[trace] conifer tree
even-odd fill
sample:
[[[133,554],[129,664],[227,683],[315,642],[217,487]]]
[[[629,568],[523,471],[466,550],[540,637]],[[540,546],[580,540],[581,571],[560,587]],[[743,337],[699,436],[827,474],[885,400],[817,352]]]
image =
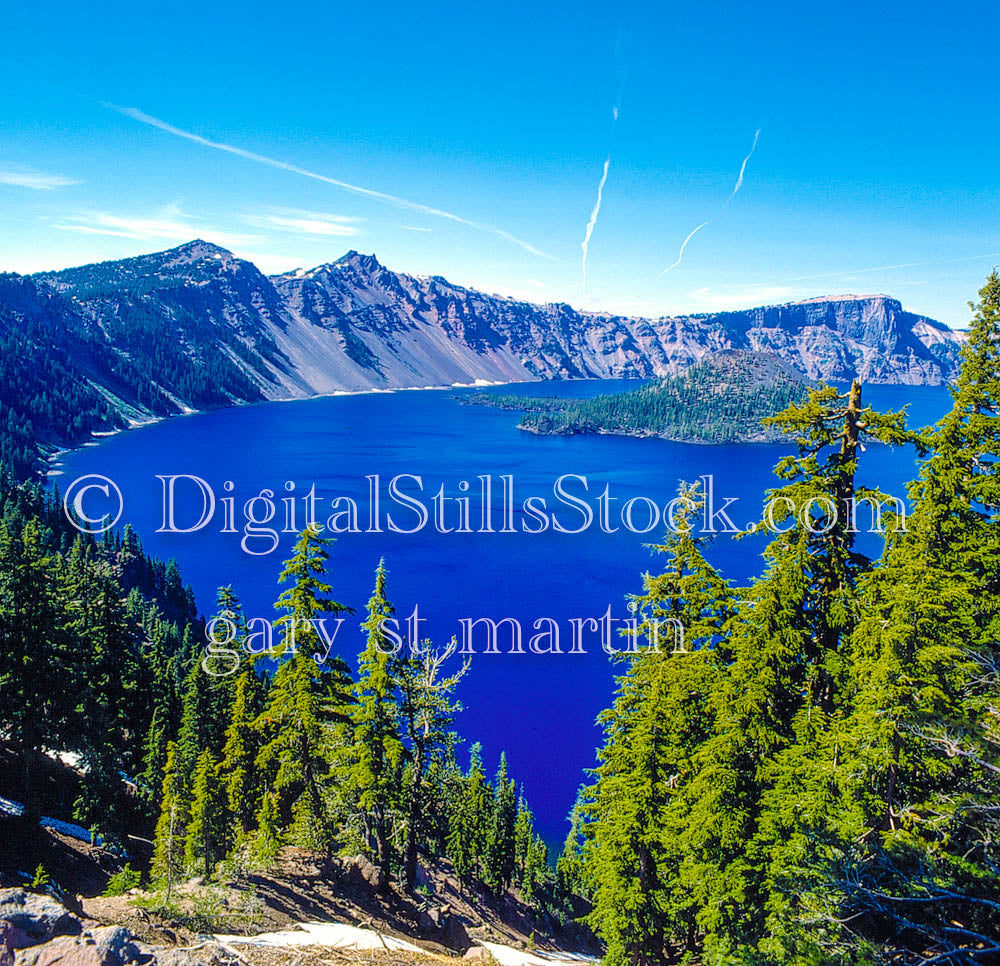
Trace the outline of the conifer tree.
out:
[[[867,494],[879,500],[884,496],[855,486],[858,456],[866,439],[893,444],[921,441],[906,429],[904,413],[881,413],[862,407],[860,386],[855,382],[845,397],[829,386],[813,390],[805,403],[785,410],[771,421],[797,438],[798,454],[780,460],[775,472],[785,485],[767,492],[768,526],[784,527],[765,549],[766,574],[742,594],[738,615],[727,627],[734,660],[713,695],[714,733],[697,752],[695,773],[685,792],[692,803],[688,840],[698,842],[698,871],[706,884],[697,923],[710,956],[750,956],[769,951],[768,910],[780,903],[786,886],[777,885],[788,862],[789,844],[809,841],[815,797],[821,790],[819,772],[809,764],[819,760],[840,715],[851,633],[857,619],[857,580],[871,562],[855,551],[851,501]],[[807,807],[790,807],[798,800]]]
[[[809,953],[821,945],[849,954],[865,942],[876,943],[886,957],[906,957],[931,947],[946,962],[985,962],[1000,942],[1000,908],[994,903],[1000,828],[1000,742],[994,712],[1000,700],[1000,668],[996,656],[1000,578],[1000,530],[995,512],[1000,496],[1000,276],[993,271],[980,293],[950,411],[926,437],[932,450],[910,492],[914,505],[905,529],[893,534],[879,567],[865,579],[849,677],[850,706],[833,745],[820,760],[836,792],[821,817],[827,849],[805,872],[794,866],[789,874],[811,885],[800,892],[797,906],[775,908],[775,919],[803,918],[815,924],[809,931],[786,929],[786,946]]]
[[[140,788],[148,801],[152,801],[158,794],[162,784],[166,758],[166,746],[171,734],[176,730],[176,708],[179,704],[170,660],[167,655],[162,627],[146,628],[145,632],[151,639],[147,655],[150,666],[150,678],[153,695],[152,708],[143,746],[142,767],[140,778]]]
[[[153,874],[164,879],[168,901],[174,882],[184,871],[184,854],[185,834],[190,817],[190,799],[187,787],[178,768],[176,742],[168,742],[163,784],[160,797],[160,811],[156,826],[154,840]]]
[[[129,681],[123,679],[135,636],[128,624],[115,568],[109,561],[96,561],[79,540],[71,553],[66,577],[70,600],[70,618],[67,628],[75,640],[83,675],[77,686],[76,708],[79,715],[77,734],[84,772],[81,782],[81,791],[74,808],[75,817],[89,827],[98,827],[107,841],[124,845],[130,812],[121,776],[123,765],[128,764],[129,707],[136,697]]]
[[[220,728],[213,697],[213,679],[205,672],[199,654],[191,662],[184,678],[181,696],[181,717],[177,740],[177,758],[176,765],[186,784],[190,787],[200,754],[205,749],[216,750]]]
[[[254,669],[242,671],[237,679],[232,706],[230,710],[219,771],[225,792],[228,810],[234,820],[236,841],[243,840],[253,828],[260,802],[261,788],[256,763],[260,742],[260,733],[256,723],[261,712],[263,699],[260,682]]]
[[[33,826],[38,818],[36,763],[43,746],[58,747],[67,731],[68,704],[65,690],[72,680],[51,670],[63,663],[72,665],[57,595],[57,562],[47,550],[39,521],[32,517],[17,532],[6,520],[0,520],[0,688],[5,698],[0,704],[0,725],[16,749],[20,766],[20,785],[26,825]]]
[[[523,786],[519,793],[515,820],[514,843],[515,878],[519,884],[523,881],[531,847],[534,836],[534,823],[533,816],[526,800]]]
[[[348,722],[350,675],[342,659],[334,658],[328,668],[321,670],[315,657],[322,646],[317,622],[327,616],[349,612],[349,608],[327,597],[333,588],[324,580],[328,541],[311,526],[301,533],[291,558],[286,561],[278,582],[290,582],[276,603],[276,608],[285,612],[277,623],[282,629],[281,662],[270,685],[267,706],[258,719],[263,741],[256,762],[275,797],[266,799],[277,810],[283,826],[291,826],[291,838],[299,844],[329,849],[332,839],[325,792],[331,768],[335,724]]]
[[[366,633],[366,645],[359,658],[359,676],[354,688],[355,702],[351,711],[353,738],[347,756],[345,780],[356,796],[356,803],[374,837],[380,874],[380,891],[387,892],[390,886],[393,862],[393,847],[390,832],[391,811],[398,805],[401,760],[403,749],[399,736],[397,684],[392,673],[395,666],[391,656],[391,643],[385,633],[383,622],[392,616],[393,609],[386,596],[386,571],[384,560],[380,561],[375,573],[375,587],[367,605],[367,617],[361,628]]]
[[[467,881],[482,871],[482,865],[495,818],[495,801],[483,771],[480,743],[476,743],[471,747],[469,768],[462,780],[459,795],[452,814],[447,842],[448,854],[460,879]]]
[[[193,867],[200,864],[206,878],[211,876],[216,862],[225,855],[227,840],[227,817],[225,791],[218,774],[218,765],[210,749],[205,748],[199,756],[194,775],[190,808],[190,819],[187,825],[184,852],[187,865]]]
[[[557,888],[561,898],[568,899],[574,896],[586,897],[590,894],[584,878],[585,868],[583,850],[585,843],[585,822],[584,815],[586,804],[586,790],[581,787],[569,818],[570,826],[562,851],[556,863],[556,874]]]
[[[252,854],[258,859],[266,863],[274,857],[282,843],[281,826],[281,820],[276,793],[267,789],[262,796],[260,809],[257,816],[256,826],[250,838]]]
[[[506,754],[502,752],[493,790],[494,805],[485,843],[483,863],[483,878],[488,887],[496,894],[502,893],[512,882],[515,862],[514,851],[514,830],[517,812],[516,782],[509,778]]]
[[[693,532],[705,502],[699,486],[681,484],[674,528],[655,549],[667,558],[663,573],[644,576],[643,593],[632,598],[631,607],[636,616],[636,633],[627,634],[628,649],[617,658],[627,666],[619,681],[614,705],[597,719],[606,733],[594,786],[582,792],[584,825],[576,830],[587,838],[585,876],[594,906],[588,920],[608,946],[608,962],[646,964],[665,962],[671,942],[694,946],[692,919],[697,874],[683,830],[689,819],[690,802],[678,791],[694,769],[693,756],[712,734],[711,696],[730,654],[724,631],[733,613],[733,596],[727,584],[706,561],[702,549],[711,537]]]
[[[408,653],[397,655],[391,670],[400,686],[400,714],[407,758],[403,787],[406,834],[404,850],[404,880],[406,892],[412,893],[416,885],[417,855],[425,825],[425,814],[429,802],[433,800],[434,792],[427,778],[435,761],[449,754],[456,740],[451,731],[454,716],[462,707],[452,696],[457,685],[470,666],[467,662],[452,675],[442,675],[442,667],[458,646],[453,639],[447,649],[436,648],[426,640],[418,654]]]
[[[533,812],[529,808],[522,789],[519,797],[514,835],[515,880],[524,901],[530,905],[537,902],[549,877],[547,848],[543,840],[535,833]]]

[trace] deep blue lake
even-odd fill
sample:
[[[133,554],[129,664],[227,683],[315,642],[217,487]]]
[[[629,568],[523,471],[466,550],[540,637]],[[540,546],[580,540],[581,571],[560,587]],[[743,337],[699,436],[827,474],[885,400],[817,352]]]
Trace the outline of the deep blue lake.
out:
[[[277,576],[295,538],[287,533],[271,554],[251,555],[242,550],[242,504],[265,488],[300,499],[314,484],[320,520],[328,518],[335,496],[357,500],[361,528],[368,527],[370,476],[381,476],[381,533],[343,533],[332,547],[329,578],[336,599],[355,608],[359,616],[342,626],[335,648],[352,661],[363,644],[358,627],[380,556],[389,567],[389,593],[401,618],[419,607],[422,635],[443,642],[460,631],[460,618],[516,618],[530,636],[532,622],[543,616],[559,621],[564,651],[569,651],[570,618],[598,618],[611,606],[614,618],[626,618],[625,595],[641,588],[641,573],[659,566],[644,544],[662,538],[662,526],[642,537],[623,528],[619,508],[632,497],[648,497],[662,508],[676,493],[678,481],[713,475],[716,508],[735,496],[727,511],[739,527],[757,518],[764,490],[775,482],[770,469],[789,447],[773,445],[708,446],[606,436],[541,437],[517,431],[518,414],[457,403],[454,389],[329,397],[254,406],[181,417],[101,440],[62,457],[60,487],[87,473],[103,474],[116,482],[126,498],[122,525],[130,521],[150,553],[178,561],[205,614],[212,614],[216,587],[231,583],[249,615],[272,618]],[[586,634],[586,654],[478,654],[460,688],[464,709],[456,724],[468,743],[482,741],[487,770],[494,771],[500,751],[506,750],[513,776],[524,785],[542,834],[555,845],[565,836],[565,820],[600,738],[594,718],[612,699],[614,671],[595,633]],[[541,533],[438,533],[431,498],[444,485],[444,526],[459,525],[457,497],[470,497],[470,529],[482,529],[479,476],[492,476],[493,529],[505,525],[501,476],[513,476],[516,508],[531,496],[545,499],[550,527]],[[157,475],[193,474],[208,482],[218,500],[213,521],[194,534],[156,533],[163,521],[163,487]],[[866,387],[864,401],[885,409],[908,404],[914,426],[937,420],[950,406],[946,388]],[[902,484],[914,474],[913,452],[872,445],[861,459],[861,481],[903,496]],[[759,572],[763,539],[738,540],[721,535],[709,555],[728,578],[742,582]],[[497,391],[582,396],[636,387],[638,383],[588,381],[507,386]],[[420,499],[430,517],[419,533],[389,533],[386,512],[404,529],[417,526],[417,512],[389,499],[388,484],[399,473],[423,477],[422,494],[413,480],[404,480],[401,492]],[[552,517],[568,530],[582,526],[583,513],[554,499],[553,484],[564,473],[585,477],[589,486],[570,480],[565,490],[591,507],[596,519],[584,533],[556,532]],[[196,523],[204,504],[193,483],[177,483],[176,524]],[[223,496],[236,497],[238,533],[223,533]],[[618,532],[602,532],[598,498],[607,486],[613,499],[609,522]],[[537,517],[517,512],[513,524],[539,528]],[[637,503],[632,526],[644,527],[649,514]],[[268,542],[260,537],[249,546],[261,550]]]

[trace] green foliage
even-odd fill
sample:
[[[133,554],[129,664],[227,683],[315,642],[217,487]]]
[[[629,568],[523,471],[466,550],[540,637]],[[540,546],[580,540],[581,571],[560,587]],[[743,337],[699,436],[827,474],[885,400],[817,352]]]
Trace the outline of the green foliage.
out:
[[[412,893],[416,883],[417,856],[421,841],[434,832],[433,815],[440,785],[432,779],[449,770],[457,735],[451,730],[454,716],[462,708],[453,696],[458,683],[470,667],[468,662],[451,675],[443,675],[442,668],[457,647],[454,638],[446,649],[435,648],[430,641],[424,641],[420,653],[398,653],[392,664],[392,672],[398,682],[401,735],[407,749],[401,791],[404,803],[406,830],[404,850],[404,884],[407,892]]]
[[[31,891],[40,892],[45,892],[51,881],[51,878],[40,862],[35,869],[31,882],[28,887]]]
[[[485,843],[483,851],[482,870],[484,882],[494,894],[502,894],[512,882],[516,863],[514,846],[517,809],[516,783],[509,778],[506,755],[501,753],[499,767],[493,784],[492,804],[485,834]]]
[[[325,597],[333,588],[323,580],[329,541],[312,528],[305,529],[294,547],[294,556],[287,561],[278,580],[292,584],[280,595],[275,607],[286,612],[277,621],[282,630],[281,653],[284,657],[271,682],[267,703],[256,724],[262,739],[256,762],[261,782],[270,789],[269,801],[289,830],[290,840],[303,846],[326,849],[333,844],[334,831],[328,806],[327,787],[331,781],[331,759],[339,725],[348,723],[351,685],[348,667],[335,655],[322,668],[318,662],[325,655],[316,623],[328,614],[347,613],[350,609]]]
[[[806,396],[803,376],[770,354],[729,349],[715,354],[683,371],[680,375],[666,377],[634,391],[577,399],[480,393],[461,397],[460,401],[525,413],[518,428],[543,434],[609,433],[705,442],[759,441],[780,439],[780,431],[763,427],[762,421]]]
[[[263,790],[256,764],[256,759],[260,749],[260,730],[255,726],[263,707],[264,696],[262,684],[256,673],[251,669],[242,672],[236,682],[232,705],[227,714],[228,722],[219,770],[225,791],[227,808],[233,819],[235,837],[237,841],[244,839],[253,828]]]
[[[375,576],[375,585],[362,629],[366,636],[366,645],[359,657],[359,670],[351,713],[352,739],[342,758],[340,770],[345,792],[352,802],[354,811],[360,813],[365,832],[363,837],[366,848],[373,839],[380,871],[380,885],[383,892],[388,891],[396,854],[389,828],[399,810],[401,772],[404,749],[399,733],[398,683],[394,674],[395,665],[391,657],[392,646],[385,633],[383,622],[391,618],[394,610],[386,595],[386,571],[384,560],[380,560]]]
[[[131,869],[131,864],[127,863],[124,867],[110,877],[103,893],[104,896],[112,897],[126,894],[140,886],[142,879],[141,871]]]
[[[607,945],[606,963],[652,966],[686,959],[723,964],[989,963],[1000,946],[1000,909],[995,900],[1000,863],[996,845],[1000,831],[1000,665],[996,650],[1000,620],[1000,467],[1000,276],[992,274],[982,290],[950,412],[933,430],[908,432],[902,413],[881,414],[863,406],[858,384],[846,395],[822,386],[767,422],[794,437],[798,449],[775,467],[780,485],[766,494],[780,531],[765,549],[766,572],[748,587],[728,591],[685,533],[672,534],[660,550],[668,556],[663,574],[644,577],[644,594],[635,598],[644,619],[675,614],[687,628],[685,653],[630,655],[612,707],[600,717],[606,739],[558,870],[562,879],[581,878],[594,904],[589,920]],[[913,443],[924,459],[911,491],[912,510],[904,527],[892,528],[877,562],[856,551],[848,501],[878,494],[854,482],[866,438],[890,444]],[[806,521],[795,511],[811,502],[814,512]]]
[[[189,868],[200,866],[206,878],[211,875],[216,862],[226,854],[228,825],[226,811],[225,790],[218,776],[218,765],[210,749],[206,748],[200,752],[195,770],[185,843],[185,861]]]
[[[17,760],[11,780],[31,819],[41,811],[39,769],[42,748],[77,751],[84,771],[76,787],[66,789],[75,819],[88,827],[96,826],[102,838],[119,846],[146,816],[148,800],[132,793],[123,775],[141,777],[146,770],[147,739],[157,707],[172,690],[175,670],[182,658],[184,635],[200,624],[187,588],[168,579],[169,567],[146,556],[132,531],[107,535],[100,541],[77,534],[62,514],[58,493],[47,494],[35,483],[16,484],[0,470],[0,694],[0,731],[10,743]]]
[[[386,567],[380,562],[362,631],[366,634],[356,683],[339,655],[326,653],[335,618],[349,611],[333,599],[327,578],[328,542],[312,529],[302,534],[281,573],[281,638],[272,675],[242,656],[238,663],[204,651],[205,627],[176,565],[149,559],[131,528],[94,540],[77,534],[63,517],[57,493],[49,496],[35,483],[16,484],[0,470],[0,731],[17,759],[11,786],[19,785],[29,821],[38,817],[43,803],[38,764],[44,748],[77,751],[84,768],[69,796],[76,819],[112,845],[127,845],[130,835],[153,838],[151,909],[204,925],[222,916],[209,909],[192,914],[177,887],[188,875],[242,878],[273,863],[282,845],[368,853],[381,864],[385,891],[396,877],[411,892],[415,887],[418,855],[443,856],[453,828],[464,822],[463,777],[455,764],[456,686],[469,667],[445,668],[457,645],[394,653],[381,622],[394,613],[386,591]],[[514,785],[502,756],[493,787],[485,780],[481,759],[475,768],[482,807],[476,807],[469,874],[499,896],[514,880]],[[220,588],[216,614],[231,620],[237,632],[229,645],[239,653],[247,635],[241,607],[231,587]],[[532,833],[527,881],[546,882],[544,848]],[[126,892],[138,884],[138,871],[129,867],[112,877],[108,890]],[[45,811],[60,815],[46,797]]]
[[[486,780],[482,767],[481,746],[477,743],[472,746],[468,771],[461,780],[446,843],[449,856],[460,879],[467,881],[474,875],[482,879],[484,870],[483,863],[487,856],[487,846],[491,836],[496,808],[495,798]]]

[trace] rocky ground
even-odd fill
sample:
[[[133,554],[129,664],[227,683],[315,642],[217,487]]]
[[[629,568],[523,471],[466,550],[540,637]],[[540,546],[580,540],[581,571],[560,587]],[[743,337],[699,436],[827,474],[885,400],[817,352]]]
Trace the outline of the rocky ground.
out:
[[[103,896],[109,877],[122,867],[123,858],[46,828],[30,846],[0,840],[0,888],[0,917],[0,966],[304,966],[350,963],[415,963],[465,960],[493,961],[490,950],[521,957],[524,963],[560,958],[563,951],[597,954],[592,935],[581,926],[563,927],[531,911],[513,891],[497,899],[460,884],[446,861],[421,868],[415,897],[393,890],[380,895],[377,870],[363,857],[333,859],[285,847],[266,870],[232,872],[223,882],[207,884],[196,878],[174,886],[170,897],[137,888],[118,896]],[[310,945],[253,946],[238,939],[294,929],[307,922],[340,923],[376,948],[352,950]],[[25,873],[41,865],[53,877],[47,894],[25,891]],[[404,949],[377,948],[400,944]]]

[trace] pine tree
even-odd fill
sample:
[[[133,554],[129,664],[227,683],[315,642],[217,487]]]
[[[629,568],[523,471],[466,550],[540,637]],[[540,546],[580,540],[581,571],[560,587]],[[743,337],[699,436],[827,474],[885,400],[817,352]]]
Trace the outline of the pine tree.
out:
[[[350,675],[342,660],[336,658],[328,669],[321,671],[313,655],[321,647],[316,622],[327,615],[349,612],[349,608],[326,597],[332,589],[324,580],[328,541],[313,528],[306,528],[295,545],[293,557],[286,561],[278,581],[292,583],[277,600],[275,608],[286,611],[277,623],[282,628],[282,661],[270,685],[267,705],[257,721],[263,737],[256,763],[275,798],[266,800],[277,809],[283,825],[291,825],[291,839],[302,845],[328,849],[333,841],[325,794],[331,767],[335,725],[348,723]]]
[[[469,768],[463,778],[459,795],[451,818],[447,849],[457,875],[464,881],[470,880],[473,876],[482,874],[489,838],[495,819],[495,802],[493,794],[485,778],[483,770],[480,744],[476,743],[471,747]]]
[[[184,678],[181,696],[181,720],[177,738],[177,768],[186,784],[190,787],[200,754],[205,749],[216,749],[220,723],[215,714],[215,702],[213,698],[213,680],[204,670],[200,659],[196,657],[190,664]]]
[[[67,725],[69,704],[65,689],[72,685],[72,678],[51,671],[62,663],[73,664],[58,598],[58,561],[47,551],[41,527],[36,518],[32,518],[17,532],[6,521],[0,520],[0,687],[5,699],[0,703],[0,726],[16,749],[20,766],[20,796],[25,808],[25,823],[30,827],[38,822],[36,763],[43,746],[60,747],[63,737],[71,733]]]
[[[205,748],[199,756],[194,775],[190,816],[186,831],[184,851],[186,863],[190,867],[201,865],[206,879],[212,875],[215,864],[226,853],[228,818],[225,791],[218,774],[218,764],[210,750]]]
[[[75,803],[74,816],[88,827],[97,827],[108,841],[124,846],[131,813],[121,776],[127,753],[130,732],[128,708],[135,695],[129,686],[128,657],[133,645],[134,633],[128,624],[115,568],[109,562],[95,560],[77,543],[71,555],[66,579],[70,598],[71,618],[67,626],[74,638],[84,671],[78,690],[77,705],[79,716],[78,738],[84,772],[80,795]]]
[[[184,847],[185,833],[190,817],[190,800],[186,785],[178,769],[176,742],[170,742],[167,746],[167,755],[160,801],[160,811],[155,831],[154,842],[153,873],[165,880],[167,901],[174,883],[184,870]]]
[[[402,729],[406,744],[407,760],[403,783],[406,835],[404,851],[404,880],[406,891],[412,893],[416,885],[417,857],[429,804],[436,797],[427,777],[436,759],[449,755],[456,739],[450,730],[454,717],[462,706],[451,697],[458,683],[469,667],[468,663],[451,675],[442,677],[441,668],[457,647],[453,639],[450,646],[442,650],[434,648],[430,641],[425,641],[419,654],[398,654],[392,665],[392,672],[399,684]]]
[[[494,806],[492,810],[492,819],[487,830],[482,868],[484,881],[495,894],[501,894],[512,883],[515,863],[514,848],[514,830],[517,812],[517,795],[515,782],[509,778],[506,754],[502,752],[493,790]]]
[[[263,696],[260,682],[254,669],[242,671],[237,679],[219,770],[225,791],[228,810],[233,817],[237,842],[245,839],[252,829],[258,812],[261,790],[256,764],[260,741],[260,734],[256,724],[262,708]]]
[[[375,586],[367,607],[367,617],[361,628],[366,634],[366,645],[359,658],[359,676],[354,688],[355,703],[351,712],[353,738],[347,757],[345,780],[356,796],[356,806],[363,814],[366,826],[374,836],[380,875],[380,892],[389,891],[393,862],[393,848],[390,832],[391,811],[398,805],[401,760],[403,749],[399,736],[397,684],[394,678],[390,643],[383,629],[383,622],[393,614],[393,609],[386,596],[386,571],[384,560],[380,560],[375,575]]]
[[[995,512],[1000,499],[1000,276],[994,271],[980,293],[950,411],[927,437],[932,450],[911,490],[913,506],[906,530],[893,534],[879,567],[862,582],[861,617],[852,639],[853,659],[849,675],[850,705],[832,746],[820,760],[835,791],[824,815],[825,859],[798,876],[811,886],[798,899],[816,926],[805,935],[793,931],[787,945],[810,951],[820,946],[850,951],[866,940],[880,945],[886,957],[902,957],[934,947],[945,962],[979,962],[982,949],[1000,945],[1000,922],[994,901],[1000,827],[996,806],[1000,798],[1000,740],[993,710],[1000,700],[1000,668],[996,656],[1000,579],[1000,530]]]
[[[527,803],[523,787],[522,786],[518,798],[514,834],[514,850],[515,880],[519,885],[523,882],[530,851],[534,836],[534,821],[532,813]]]
[[[275,856],[282,842],[281,827],[281,821],[276,793],[267,790],[262,796],[260,809],[257,816],[256,827],[250,838],[252,853],[258,859],[267,862]]]
[[[872,493],[855,486],[858,456],[866,439],[895,444],[920,441],[905,429],[904,413],[882,414],[861,406],[861,388],[856,382],[846,396],[827,386],[812,391],[807,402],[779,414],[772,422],[797,437],[798,453],[779,462],[775,472],[785,483],[767,494],[768,506],[780,508],[768,523],[787,526],[767,545],[765,575],[743,593],[738,615],[728,626],[733,661],[712,697],[714,733],[696,753],[697,769],[690,784],[691,820],[685,836],[701,845],[697,857],[706,888],[702,901],[714,910],[703,941],[710,955],[752,955],[771,950],[767,911],[780,904],[787,887],[781,884],[795,848],[809,843],[815,811],[824,807],[821,771],[810,763],[818,762],[841,713],[851,634],[857,619],[857,581],[871,563],[855,551],[850,501]]]
[[[702,554],[709,537],[694,535],[694,523],[705,502],[699,486],[680,485],[675,529],[656,550],[667,558],[664,571],[656,576],[645,574],[643,593],[632,598],[631,606],[636,615],[636,633],[626,636],[630,646],[618,659],[628,665],[618,684],[614,706],[598,718],[605,735],[594,787],[584,791],[577,833],[586,837],[586,864],[577,872],[585,878],[594,905],[588,920],[608,946],[608,962],[646,964],[666,962],[671,942],[692,948],[697,873],[683,831],[689,819],[690,802],[679,792],[694,769],[694,756],[710,737],[714,720],[709,702],[730,653],[723,634],[734,610],[731,590]]]
[[[519,797],[515,822],[514,839],[515,880],[523,901],[530,905],[537,904],[549,879],[548,860],[548,850],[543,840],[535,833],[533,812],[529,808],[522,789]]]
[[[585,843],[585,824],[584,813],[586,806],[586,790],[581,787],[569,817],[570,827],[561,853],[556,864],[556,878],[559,895],[563,899],[572,899],[573,896],[588,897],[589,891],[585,879],[585,865],[583,854]]]
[[[148,628],[145,632],[151,639],[147,656],[153,700],[151,712],[143,746],[142,767],[140,778],[140,788],[148,801],[152,801],[161,789],[166,761],[166,747],[171,734],[176,732],[176,709],[179,705],[171,663],[166,651],[165,634],[161,626]]]

